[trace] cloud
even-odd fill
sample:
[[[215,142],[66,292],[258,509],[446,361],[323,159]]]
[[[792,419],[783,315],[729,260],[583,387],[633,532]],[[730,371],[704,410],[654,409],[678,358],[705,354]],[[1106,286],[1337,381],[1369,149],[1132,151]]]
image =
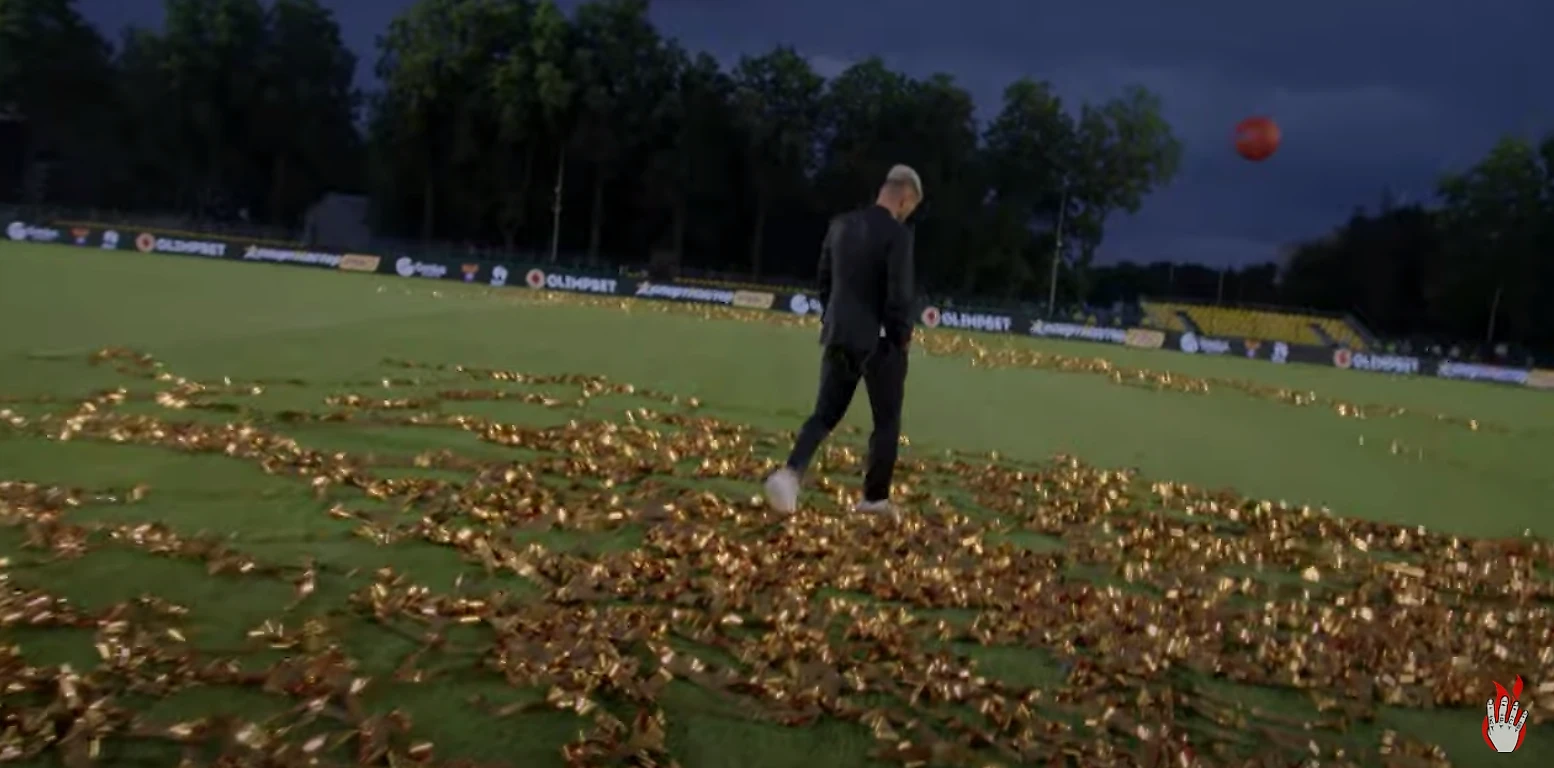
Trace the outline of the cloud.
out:
[[[1280,241],[1209,234],[1195,235],[1142,236],[1108,239],[1097,252],[1097,264],[1114,264],[1122,262],[1147,263],[1162,261],[1177,263],[1196,263],[1217,268],[1244,266],[1278,260],[1288,246]]]
[[[1143,85],[1162,97],[1167,118],[1178,134],[1188,140],[1190,149],[1201,150],[1210,141],[1216,153],[1229,142],[1234,124],[1246,116],[1262,114],[1275,117],[1287,139],[1312,146],[1323,145],[1339,150],[1355,145],[1357,138],[1387,137],[1391,153],[1399,149],[1398,140],[1415,143],[1431,136],[1433,128],[1448,122],[1445,107],[1433,93],[1379,82],[1332,86],[1300,87],[1237,79],[1232,72],[1208,68],[1155,66],[1141,68],[1119,60],[1090,59],[1073,62],[1053,72],[1050,78],[1061,95],[1071,102],[1097,102],[1112,98],[1129,85]]]
[[[1052,79],[1067,101],[1097,101],[1110,97],[1132,82],[1161,94],[1167,118],[1185,145],[1184,161],[1176,180],[1147,199],[1139,215],[1113,217],[1105,253],[1107,260],[1184,260],[1219,265],[1274,259],[1283,244],[1320,235],[1343,221],[1358,207],[1376,205],[1386,188],[1419,202],[1429,200],[1447,158],[1470,164],[1493,137],[1474,111],[1460,109],[1436,91],[1375,80],[1338,86],[1293,86],[1239,79],[1237,73],[1187,66],[1136,67],[1114,59],[1087,58],[1056,71]],[[1231,133],[1236,122],[1252,113],[1272,116],[1281,126],[1284,141],[1277,156],[1264,163],[1248,163],[1234,153]]]
[[[1387,186],[1418,199],[1428,197],[1440,172],[1475,163],[1502,132],[1554,129],[1554,94],[1539,73],[1554,71],[1554,48],[1543,39],[1554,24],[1554,4],[1546,0],[1497,0],[1476,4],[1453,0],[1320,0],[1272,5],[1233,0],[1163,3],[1158,0],[1107,0],[1095,3],[1036,3],[1029,0],[965,0],[951,9],[941,0],[784,0],[657,0],[651,14],[662,31],[727,63],[785,44],[806,52],[816,71],[829,77],[874,54],[915,77],[948,71],[976,98],[983,117],[996,112],[1004,86],[1025,75],[1049,81],[1069,101],[1104,100],[1136,82],[1157,91],[1188,153],[1177,181],[1148,200],[1138,216],[1118,217],[1108,232],[1107,252],[1150,261],[1157,254],[1207,260],[1272,252],[1281,243],[1318,235],[1341,222],[1356,205],[1374,203]],[[362,78],[370,79],[373,37],[412,0],[324,0],[339,16],[348,42],[362,58]],[[1270,114],[1283,126],[1285,145],[1269,163],[1249,164],[1234,156],[1230,133],[1237,120],[1254,113]],[[80,0],[82,11],[112,32],[127,22],[156,24],[162,13],[160,0]],[[570,10],[581,0],[561,0]]]
[[[823,54],[808,54],[806,57],[811,67],[816,73],[825,78],[830,79],[838,76],[853,66],[855,62],[846,58]]]

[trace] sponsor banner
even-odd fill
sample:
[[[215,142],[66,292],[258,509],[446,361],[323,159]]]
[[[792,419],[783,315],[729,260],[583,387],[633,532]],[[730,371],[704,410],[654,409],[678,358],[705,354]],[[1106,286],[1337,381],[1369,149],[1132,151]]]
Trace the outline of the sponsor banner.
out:
[[[236,247],[231,240],[215,236],[194,241],[172,237],[161,238],[164,242],[158,247],[158,235],[134,229],[127,234],[115,229],[71,222],[50,222],[46,227],[33,227],[23,224],[31,236],[24,239],[85,247],[100,248],[104,250],[140,250],[144,252],[178,253],[206,256],[217,250],[224,256],[227,248]],[[16,232],[7,231],[13,240]],[[55,233],[53,237],[47,236],[49,232]]]
[[[1212,337],[1204,336],[1189,332],[1181,335],[1178,341],[1178,348],[1183,352],[1188,354],[1221,355],[1231,354],[1235,351],[1231,341]]]
[[[188,239],[160,236],[147,232],[139,233],[133,242],[136,249],[143,253],[156,253],[186,255],[194,255],[212,258],[225,258],[230,244],[224,241],[197,239]]]
[[[1189,333],[1164,332],[1162,348],[1192,354],[1202,354],[1214,356],[1235,356],[1277,363],[1298,362],[1326,365],[1332,364],[1330,351],[1321,347],[1303,347],[1286,343],[1252,339],[1225,339]],[[1129,329],[1135,331],[1151,332],[1148,329]]]
[[[305,246],[270,245],[239,238],[235,239],[216,235],[205,236],[191,233],[172,234],[153,230],[120,230],[85,224],[58,222],[50,225],[49,229],[61,232],[57,242],[109,250],[133,250],[138,252],[197,256],[211,258],[236,258],[240,260],[338,268],[342,257],[336,253],[309,249]],[[377,257],[360,257],[372,260]]]
[[[1029,322],[1029,334],[1036,337],[1071,339],[1116,344],[1127,344],[1129,331],[1121,328],[1047,322],[1038,318]],[[1165,341],[1162,334],[1156,348]]]
[[[1522,385],[1542,390],[1554,390],[1554,369],[1533,370],[1402,355],[1376,354],[1253,339],[1222,339],[1190,333],[1178,334],[1143,328],[1117,328],[1053,322],[1012,314],[944,310],[931,306],[922,311],[919,319],[926,327],[1008,334],[1021,326],[1030,336],[1079,340],[1150,349],[1171,348],[1189,354],[1242,357],[1278,363],[1290,362],[1333,366],[1341,369]],[[260,245],[217,238],[162,235],[146,231],[105,229],[68,223],[40,226],[14,220],[6,225],[6,238],[12,241],[67,244],[83,247],[220,258],[237,255],[241,260],[323,267],[355,272],[384,272],[412,278],[457,279],[500,287],[515,284],[512,265],[473,263],[452,264],[403,256],[390,260],[376,255],[331,253]],[[537,268],[528,270],[523,279],[530,288],[600,295],[632,295],[641,298],[786,311],[800,316],[823,315],[822,303],[812,294],[723,289],[549,272]]]
[[[996,333],[1010,333],[1014,325],[1014,318],[1008,315],[950,310],[943,310],[929,305],[922,311],[920,317],[922,324],[930,328],[944,328],[960,330],[971,330]]]
[[[344,271],[367,272],[377,272],[381,262],[381,257],[375,255],[347,254],[340,257],[337,268]]]
[[[823,308],[818,298],[801,293],[796,293],[787,298],[785,304],[791,313],[802,316],[812,314],[819,316],[823,314]]]
[[[732,306],[734,301],[734,291],[700,287],[648,282],[638,283],[633,294],[639,298],[653,298],[696,303],[718,304]]]
[[[1299,345],[1287,345],[1287,362],[1324,366],[1335,366],[1334,352],[1330,347]]]
[[[1012,317],[1005,315],[944,310],[939,313],[939,327],[963,330],[972,330],[996,333],[1010,333],[1015,324]]]
[[[1131,347],[1146,349],[1160,349],[1164,346],[1166,339],[1166,334],[1158,330],[1139,328],[1133,328],[1125,330],[1124,339],[1124,344]]]
[[[244,249],[242,260],[337,268],[342,264],[342,256],[326,253],[273,248],[251,245]]]
[[[60,229],[50,227],[38,226],[22,221],[11,221],[6,228],[6,237],[13,241],[23,241],[43,243],[53,243],[60,242],[64,236]]]
[[[776,299],[773,293],[740,290],[734,292],[733,301],[733,306],[750,309],[772,309]]]
[[[446,277],[449,272],[449,267],[445,264],[433,261],[423,261],[414,259],[410,257],[400,257],[393,262],[394,273],[402,277],[440,279]]]
[[[1479,381],[1488,381],[1521,385],[1527,382],[1531,372],[1526,369],[1519,369],[1481,364],[1443,361],[1436,366],[1436,375],[1442,378]]]
[[[614,295],[621,292],[621,281],[616,279],[577,275],[560,272],[549,272],[536,268],[528,271],[525,277],[525,282],[530,288],[558,291],[604,295]],[[639,285],[639,289],[647,283]]]
[[[1418,375],[1423,368],[1423,361],[1416,357],[1408,356],[1376,354],[1353,352],[1347,349],[1336,349],[1332,355],[1332,364],[1338,368],[1405,375]]]

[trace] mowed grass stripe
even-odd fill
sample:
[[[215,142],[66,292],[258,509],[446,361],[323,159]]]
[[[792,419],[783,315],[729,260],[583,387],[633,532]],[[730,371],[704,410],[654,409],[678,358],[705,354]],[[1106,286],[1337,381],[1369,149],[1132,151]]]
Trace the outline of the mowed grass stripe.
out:
[[[13,332],[0,345],[0,385],[8,391],[51,391],[74,382],[76,367],[20,358],[27,353],[128,345],[151,349],[194,377],[281,375],[338,378],[371,376],[385,356],[514,368],[541,373],[592,372],[705,400],[758,425],[792,429],[812,405],[817,353],[813,328],[708,321],[639,304],[630,312],[531,303],[529,291],[305,269],[0,243],[7,280],[0,282],[0,312]],[[1542,393],[1471,383],[1400,379],[1344,371],[1060,342],[982,337],[991,345],[1010,344],[1069,355],[1104,356],[1120,365],[1176,370],[1189,375],[1267,380],[1365,404],[1400,404],[1424,414],[1442,412],[1505,426],[1509,432],[1471,432],[1418,417],[1343,420],[1322,407],[1287,407],[1228,391],[1204,396],[1149,392],[1111,384],[1100,377],[1038,370],[970,370],[965,359],[914,355],[904,418],[914,449],[994,450],[1029,460],[1067,452],[1101,465],[1135,467],[1151,475],[1233,488],[1258,496],[1329,505],[1339,512],[1489,535],[1548,530],[1547,500],[1554,492],[1554,477],[1543,459],[1554,445],[1554,399]],[[863,393],[847,423],[867,427]]]

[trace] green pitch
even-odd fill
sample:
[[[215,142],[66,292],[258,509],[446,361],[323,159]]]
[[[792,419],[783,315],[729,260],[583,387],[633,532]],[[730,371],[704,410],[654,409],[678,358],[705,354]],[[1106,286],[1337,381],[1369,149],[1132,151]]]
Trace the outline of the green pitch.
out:
[[[397,595],[381,567],[438,595],[507,596],[524,622],[542,622],[547,591],[571,584],[564,611],[615,611],[649,600],[586,575],[597,563],[613,573],[673,554],[701,591],[687,611],[742,598],[718,595],[716,565],[681,547],[685,525],[773,573],[736,575],[791,599],[802,575],[808,600],[851,605],[818,624],[819,643],[863,653],[857,611],[905,610],[916,656],[942,653],[1017,692],[1077,686],[1074,659],[1106,652],[1104,642],[1068,652],[967,636],[983,609],[852,588],[842,574],[911,553],[888,542],[929,534],[848,519],[835,502],[856,489],[857,432],[838,435],[802,521],[772,520],[748,500],[809,407],[818,365],[813,326],[713,318],[651,305],[589,306],[508,288],[0,243],[0,404],[16,425],[0,428],[0,480],[76,489],[88,496],[43,526],[36,513],[45,490],[0,492],[0,547],[7,587],[58,596],[88,615],[150,595],[188,608],[175,625],[137,619],[207,658],[230,658],[257,675],[298,650],[277,648],[304,626],[368,683],[359,698],[367,714],[401,710],[413,723],[394,749],[430,741],[437,761],[466,758],[512,765],[561,765],[564,746],[591,731],[595,746],[636,735],[639,752],[688,766],[849,766],[870,764],[883,743],[954,743],[974,713],[966,702],[905,702],[883,690],[852,696],[847,706],[906,714],[919,707],[927,726],[894,723],[900,739],[876,739],[877,718],[824,709],[817,716],[676,666],[692,656],[736,677],[755,668],[798,676],[788,659],[755,657],[774,631],[747,605],[745,626],[593,641],[649,678],[656,663],[673,679],[649,695],[608,687],[592,689],[597,711],[558,711],[558,678],[496,669],[508,624],[444,619],[428,624],[371,602],[374,583]],[[1106,374],[980,364],[939,340],[913,354],[905,417],[908,502],[947,543],[919,541],[942,568],[974,568],[947,532],[1038,559],[1069,584],[1092,582],[1159,598],[1161,587],[1125,583],[1126,551],[1079,556],[1079,541],[1112,548],[1094,505],[1112,502],[1115,516],[1175,520],[1150,481],[1167,480],[1473,538],[1528,540],[1553,533],[1554,396],[1525,390],[1069,343],[971,337],[997,354],[1092,358],[1208,384],[1208,393],[1118,383]],[[139,674],[99,672],[95,682],[121,711],[119,732],[101,742],[106,758],[172,765],[180,747],[143,733],[218,714],[271,727],[296,722],[305,694],[237,681],[158,691],[128,685]],[[1454,764],[1537,765],[1554,747],[1554,728],[1533,726],[1516,756],[1494,759],[1477,732],[1483,704],[1453,710],[1386,706],[1321,741],[1372,753],[1387,729],[1443,746]],[[1263,716],[1315,717],[1305,693],[1211,681],[1185,664],[1161,680],[1247,707],[1241,733],[1197,709],[1181,719],[1196,748],[1265,749]],[[0,619],[0,644],[14,644],[27,664],[91,673],[103,663],[101,628],[40,624]],[[388,483],[370,494],[340,474],[325,480],[213,443],[216,428],[237,421]],[[1229,609],[1344,587],[1344,578],[1303,578],[1289,563],[1209,570],[1262,584]],[[1515,655],[1464,676],[1474,702],[1520,673],[1531,688],[1554,681],[1554,659]],[[344,765],[355,759],[354,715],[335,715],[271,738],[312,746]],[[541,573],[531,579],[460,544],[410,532],[424,518],[537,560]],[[50,440],[83,398],[123,387],[123,401],[98,404],[120,421],[93,421],[70,440]],[[164,524],[174,537],[220,539],[227,555],[137,543],[126,533],[145,523]],[[1549,627],[1548,549],[1533,549],[1531,610]],[[1015,765],[1008,751],[977,745],[932,754],[939,760]],[[1049,717],[1084,738],[1085,704],[1050,700]],[[1052,468],[1057,453],[1099,468],[1138,470],[1132,481]],[[1093,517],[1038,526],[1020,515],[1072,503]],[[49,707],[43,688],[0,704],[8,718]],[[534,474],[515,495],[498,498],[503,466]],[[1425,645],[1427,625],[1389,631],[1392,646]],[[88,363],[107,346],[148,354],[161,368],[126,357]],[[792,541],[825,537],[833,550],[791,555]],[[615,740],[599,729],[598,711],[616,716],[628,732]],[[1301,556],[1328,569],[1321,538],[1309,536]],[[1472,591],[1452,597],[1468,608],[1502,604]],[[1408,553],[1350,552],[1349,558],[1406,561]],[[1061,634],[1090,619],[1081,613],[1048,624]],[[762,561],[750,552],[787,548],[793,560]],[[861,392],[847,424],[867,430]],[[871,657],[868,663],[912,675],[911,667]],[[193,423],[183,443],[164,429]],[[628,749],[592,762],[623,764]],[[660,727],[632,718],[662,712]],[[422,652],[427,633],[446,643]],[[509,382],[504,370],[541,378]]]

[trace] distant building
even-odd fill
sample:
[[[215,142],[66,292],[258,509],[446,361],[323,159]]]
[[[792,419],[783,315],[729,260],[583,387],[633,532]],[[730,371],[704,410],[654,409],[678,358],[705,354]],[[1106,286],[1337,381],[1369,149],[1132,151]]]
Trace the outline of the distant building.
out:
[[[310,208],[305,215],[302,241],[308,245],[338,249],[348,251],[365,250],[370,247],[371,235],[369,224],[369,202],[366,196],[335,193],[328,193]]]

